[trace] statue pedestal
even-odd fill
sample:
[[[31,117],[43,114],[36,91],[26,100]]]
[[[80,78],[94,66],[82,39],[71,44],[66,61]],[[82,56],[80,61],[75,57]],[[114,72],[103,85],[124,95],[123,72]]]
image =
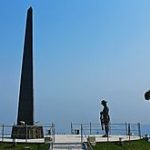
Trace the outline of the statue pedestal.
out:
[[[14,125],[12,129],[12,131],[11,138],[16,139],[31,139],[44,138],[43,129],[43,127],[42,126],[30,125]]]

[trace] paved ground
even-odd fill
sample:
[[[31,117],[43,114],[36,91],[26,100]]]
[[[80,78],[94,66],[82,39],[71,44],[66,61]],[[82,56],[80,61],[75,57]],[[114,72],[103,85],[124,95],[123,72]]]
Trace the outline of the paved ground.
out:
[[[138,136],[130,136],[130,139],[129,136],[123,135],[111,135],[107,138],[108,137],[102,137],[102,135],[92,135],[88,136],[92,138],[89,139],[94,140],[97,142],[115,141],[119,141],[121,139],[123,141],[128,141],[129,139],[132,140],[138,140],[141,138]],[[63,134],[65,135],[55,135],[55,140],[54,138],[55,143],[81,143],[81,141],[83,142],[87,142],[88,135],[87,137],[83,136],[83,138],[81,138],[81,135]],[[15,140],[8,138],[3,138],[5,139],[0,138],[0,141],[9,142],[17,142],[24,143],[22,142],[37,143],[43,143],[45,142],[44,138],[40,139],[15,139]]]
[[[53,149],[54,150],[83,150],[82,147],[81,143],[86,142],[87,142],[87,139],[90,139],[90,143],[93,145],[97,144],[95,143],[98,142],[117,141],[121,140],[123,141],[134,140],[138,140],[141,138],[138,136],[131,136],[131,137],[124,135],[111,135],[107,138],[108,137],[102,137],[102,135],[97,135],[83,136],[81,139],[81,135],[65,134],[63,135],[55,135],[54,140],[54,144],[50,144],[49,150]],[[25,142],[32,143],[45,143],[46,139],[49,140],[46,142],[51,143],[53,142],[51,141],[49,141],[50,136],[47,136],[47,137],[40,139],[15,139],[15,140],[8,138],[0,138],[0,141],[6,142],[10,142],[27,143]]]
[[[121,139],[123,141],[128,141],[129,139],[132,140],[138,140],[141,138],[138,136],[130,136],[130,139],[129,136],[123,135],[111,135],[107,138],[108,137],[102,137],[102,135],[91,135],[88,137],[91,137],[91,140],[94,140],[95,138],[96,142],[100,142],[113,141],[119,141]],[[84,135],[82,139],[81,138],[81,136],[79,135],[55,135],[55,143],[72,143],[77,142],[75,143],[81,142],[81,140],[84,142],[88,142],[87,141],[88,136],[85,137]]]

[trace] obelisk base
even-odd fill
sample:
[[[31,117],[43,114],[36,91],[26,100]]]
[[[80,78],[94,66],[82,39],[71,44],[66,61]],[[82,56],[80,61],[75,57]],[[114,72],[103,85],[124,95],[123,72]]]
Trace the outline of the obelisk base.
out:
[[[33,139],[42,138],[44,137],[43,132],[43,128],[42,126],[38,126],[32,125],[33,126],[29,125],[31,126],[27,125],[14,125],[12,129],[12,131],[11,138],[16,139]]]

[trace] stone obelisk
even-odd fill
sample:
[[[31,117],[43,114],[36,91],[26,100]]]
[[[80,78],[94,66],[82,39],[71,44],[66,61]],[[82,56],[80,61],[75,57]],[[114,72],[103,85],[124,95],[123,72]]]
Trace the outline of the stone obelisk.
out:
[[[18,112],[17,125],[20,125],[22,121],[26,123],[25,124],[29,125],[33,125],[34,123],[34,107],[33,102],[34,104],[33,93],[33,32],[32,25],[33,27],[32,18],[32,10],[31,6],[28,10],[27,14],[26,27],[25,35],[24,50],[22,66],[21,80],[20,85],[19,101]]]
[[[26,28],[25,33],[25,40],[24,45],[23,60],[22,65],[21,80],[20,84],[19,103],[18,108],[17,125],[14,125],[12,131],[12,138],[39,138],[43,137],[43,128],[40,126],[35,126],[34,123],[34,104],[33,85],[33,21],[32,14],[33,12],[32,7],[30,7],[27,12]]]

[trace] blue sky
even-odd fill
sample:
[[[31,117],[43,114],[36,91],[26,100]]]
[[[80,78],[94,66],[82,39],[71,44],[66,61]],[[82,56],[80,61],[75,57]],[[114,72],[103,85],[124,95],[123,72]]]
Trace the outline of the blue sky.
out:
[[[35,121],[39,121],[44,124],[54,122],[58,130],[69,128],[71,121],[76,122],[99,122],[99,112],[102,108],[99,101],[104,97],[108,102],[112,122],[135,122],[150,123],[150,106],[149,102],[145,101],[143,96],[145,91],[150,89],[150,8],[150,0],[104,0],[45,0],[41,1],[37,0],[25,0],[27,1],[14,0],[11,2],[7,0],[1,0],[0,18],[0,42],[1,40],[0,49],[0,97],[1,101],[0,110],[0,123],[11,124],[16,122],[19,86],[23,50],[26,15],[27,9],[32,5],[34,13],[34,86],[35,108]]]

